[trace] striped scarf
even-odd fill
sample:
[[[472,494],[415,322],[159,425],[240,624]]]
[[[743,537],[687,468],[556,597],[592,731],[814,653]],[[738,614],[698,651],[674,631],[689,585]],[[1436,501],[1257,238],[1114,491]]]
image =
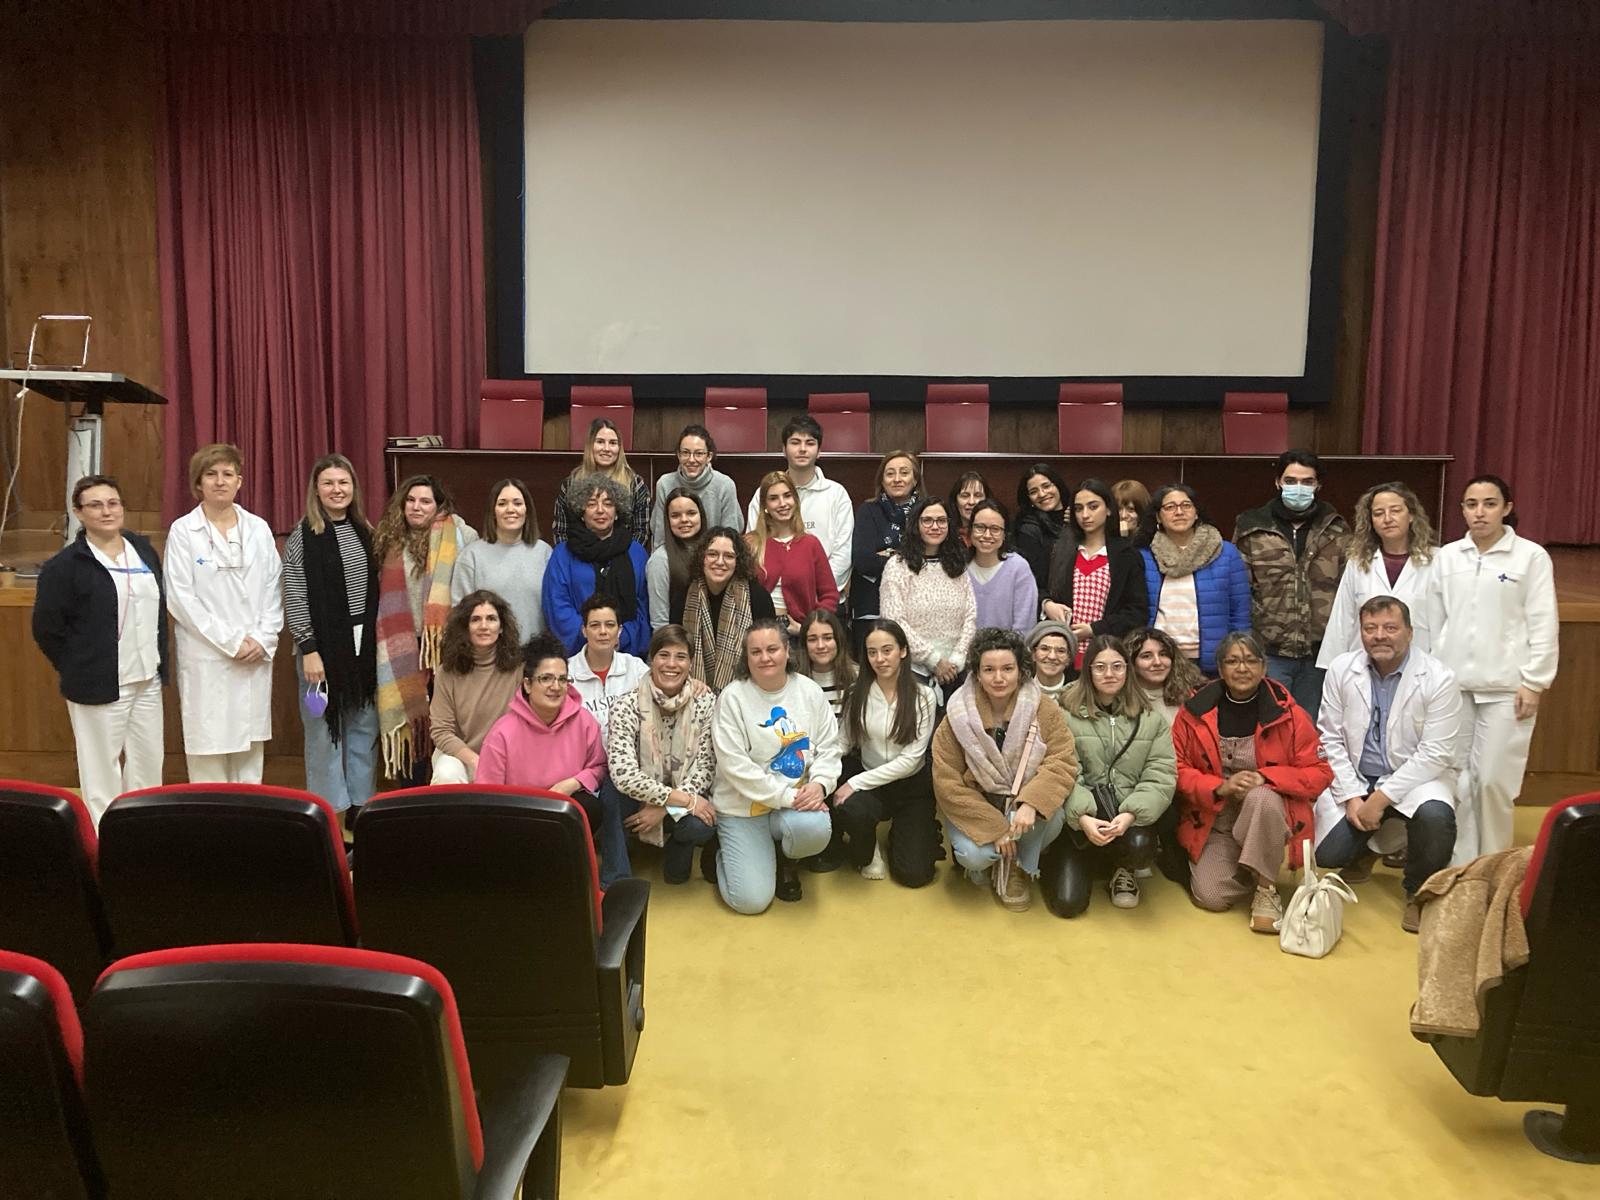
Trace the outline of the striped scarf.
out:
[[[376,627],[377,701],[380,737],[386,773],[391,780],[408,777],[414,763],[430,751],[428,671],[438,666],[443,628],[450,609],[450,587],[458,550],[457,533],[453,516],[446,515],[435,522],[429,535],[423,629],[419,631],[414,624],[406,580],[403,550],[396,548],[381,566]]]
[[[690,634],[693,647],[691,671],[694,676],[719,692],[731,681],[742,651],[743,638],[753,621],[750,603],[749,582],[733,578],[726,586],[718,619],[714,624],[703,581],[691,585],[685,607],[684,624]]]

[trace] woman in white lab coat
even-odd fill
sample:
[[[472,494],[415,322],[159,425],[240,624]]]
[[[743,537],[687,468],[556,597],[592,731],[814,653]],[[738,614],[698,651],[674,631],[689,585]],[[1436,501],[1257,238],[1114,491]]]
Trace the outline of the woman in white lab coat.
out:
[[[233,503],[243,481],[243,459],[236,446],[215,443],[198,449],[190,460],[191,489],[202,503],[172,526],[167,539],[165,574],[169,609],[176,623],[179,694],[188,771],[191,782],[261,783],[264,746],[271,736],[272,661],[284,620],[280,590],[281,563],[269,524]]]
[[[1416,492],[1402,482],[1387,482],[1368,489],[1357,502],[1345,566],[1317,658],[1317,667],[1326,671],[1341,654],[1361,648],[1359,609],[1369,600],[1381,595],[1404,601],[1411,613],[1412,645],[1431,654],[1444,622],[1438,567],[1438,540]]]

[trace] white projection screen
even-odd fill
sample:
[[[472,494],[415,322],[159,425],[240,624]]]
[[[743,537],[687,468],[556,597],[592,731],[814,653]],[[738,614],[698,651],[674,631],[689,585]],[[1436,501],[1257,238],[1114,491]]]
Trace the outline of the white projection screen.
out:
[[[545,19],[532,25],[525,39],[526,366],[531,373],[1088,376],[1300,376],[1305,364],[1322,68],[1322,26],[1302,21],[887,23]]]

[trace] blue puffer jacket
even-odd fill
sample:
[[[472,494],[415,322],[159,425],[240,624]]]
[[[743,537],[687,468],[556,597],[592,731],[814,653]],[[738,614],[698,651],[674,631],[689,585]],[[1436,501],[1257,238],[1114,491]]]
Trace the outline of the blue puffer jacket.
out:
[[[1219,555],[1195,574],[1200,630],[1200,668],[1208,675],[1215,675],[1215,650],[1224,635],[1235,631],[1249,631],[1251,627],[1251,596],[1248,570],[1232,542],[1223,541]],[[1164,580],[1150,548],[1142,549],[1149,601],[1149,621],[1154,627]]]

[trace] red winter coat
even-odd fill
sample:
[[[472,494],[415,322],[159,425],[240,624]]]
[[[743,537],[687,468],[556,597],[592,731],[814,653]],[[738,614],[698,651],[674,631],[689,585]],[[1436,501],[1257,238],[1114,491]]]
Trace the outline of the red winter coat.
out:
[[[1284,799],[1289,835],[1289,862],[1292,869],[1301,867],[1303,839],[1312,833],[1314,799],[1332,783],[1333,773],[1326,759],[1315,724],[1278,682],[1264,678],[1257,698],[1259,725],[1255,740],[1257,769]],[[1220,681],[1205,685],[1179,709],[1172,731],[1177,757],[1178,842],[1196,863],[1224,802],[1214,794],[1223,781],[1217,711],[1225,688]]]

